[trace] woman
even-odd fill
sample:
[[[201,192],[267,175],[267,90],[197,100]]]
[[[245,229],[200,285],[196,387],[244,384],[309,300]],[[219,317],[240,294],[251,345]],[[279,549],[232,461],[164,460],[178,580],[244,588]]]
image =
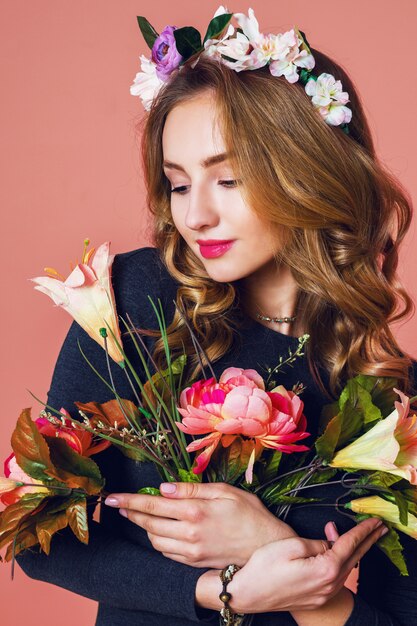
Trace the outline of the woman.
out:
[[[173,301],[182,299],[217,376],[228,366],[248,368],[274,367],[279,356],[297,347],[299,334],[310,333],[305,356],[283,371],[279,382],[289,389],[300,381],[305,387],[302,397],[312,439],[317,433],[320,409],[336,395],[346,378],[358,373],[398,377],[400,387],[409,392],[414,384],[410,358],[402,353],[387,324],[408,314],[411,300],[399,286],[395,275],[398,247],[409,226],[411,211],[408,196],[377,160],[360,101],[346,73],[326,56],[313,49],[316,73],[327,72],[341,80],[349,95],[353,114],[347,134],[323,121],[302,86],[272,75],[267,66],[240,73],[204,54],[175,73],[153,101],[143,134],[143,159],[156,246],[115,256],[113,280],[118,314],[128,313],[136,325],[149,330],[157,326],[147,295],[161,299],[167,321],[171,351],[194,353],[187,330],[174,308]],[[160,486],[158,474],[150,463],[134,463],[111,448],[97,457],[111,494],[101,512],[101,523],[91,522],[91,541],[86,547],[65,532],[53,539],[50,556],[25,551],[17,560],[27,574],[99,601],[98,626],[181,624],[218,622],[220,583],[218,570],[232,562],[241,566],[229,586],[232,610],[256,614],[253,624],[306,625],[412,624],[417,606],[417,543],[403,537],[411,577],[403,579],[374,545],[386,528],[372,518],[354,527],[348,518],[332,512],[336,527],[331,525],[327,508],[293,508],[285,523],[275,518],[254,496],[224,484],[170,485],[161,498],[134,494],[142,486]],[[72,402],[106,401],[112,396],[79,354],[77,338],[93,363],[106,375],[104,353],[74,322],[61,350],[47,402],[76,414]],[[361,560],[359,594],[355,597],[343,584],[356,561]],[[158,364],[163,364],[163,346],[151,332],[146,338]],[[115,370],[115,382],[120,396],[135,400],[121,373]],[[189,381],[202,374],[192,355],[186,371]],[[339,490],[326,487],[318,496],[334,502]],[[127,339],[124,347],[139,372],[143,371]]]

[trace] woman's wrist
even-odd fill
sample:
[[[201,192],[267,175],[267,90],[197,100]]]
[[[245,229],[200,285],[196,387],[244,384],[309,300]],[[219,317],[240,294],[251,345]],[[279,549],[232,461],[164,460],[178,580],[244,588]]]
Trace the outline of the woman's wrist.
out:
[[[220,577],[220,570],[209,570],[202,574],[197,581],[195,596],[196,605],[200,607],[219,611],[224,607],[224,603],[220,600],[219,596],[222,592],[223,586]],[[228,585],[227,590],[232,596],[229,604],[231,609],[235,612],[241,612],[239,609],[239,595],[238,591],[239,585],[237,580],[238,574],[236,574]]]
[[[222,590],[222,585],[219,574],[220,574],[220,570],[210,570],[205,572],[198,578],[195,593],[195,601],[197,605],[203,608],[211,609],[220,611],[224,604],[220,601],[219,596]]]

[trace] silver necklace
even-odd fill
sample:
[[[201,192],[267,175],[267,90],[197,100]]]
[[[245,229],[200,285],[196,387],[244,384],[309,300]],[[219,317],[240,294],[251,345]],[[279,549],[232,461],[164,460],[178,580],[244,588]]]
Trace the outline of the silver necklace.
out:
[[[296,317],[297,316],[287,317],[289,316],[281,317],[274,317],[264,316],[257,313],[256,316],[258,319],[270,322],[281,323],[291,323],[295,321]]]

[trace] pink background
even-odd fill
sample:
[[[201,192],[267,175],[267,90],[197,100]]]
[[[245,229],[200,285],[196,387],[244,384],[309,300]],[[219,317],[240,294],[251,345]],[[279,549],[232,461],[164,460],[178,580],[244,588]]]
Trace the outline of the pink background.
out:
[[[145,203],[134,126],[144,112],[139,99],[131,96],[128,90],[139,67],[139,55],[149,53],[137,25],[136,14],[144,14],[159,32],[167,25],[194,25],[203,33],[219,2],[204,2],[204,11],[193,1],[155,3],[129,0],[37,0],[33,2],[16,0],[2,3],[1,34],[1,165],[2,181],[0,187],[3,227],[2,259],[4,290],[1,318],[3,353],[1,362],[3,414],[1,419],[0,458],[8,456],[10,435],[21,408],[32,405],[34,414],[40,408],[27,391],[27,387],[43,399],[47,392],[53,365],[71,319],[61,310],[55,310],[47,298],[34,291],[27,278],[40,275],[47,264],[66,274],[70,261],[80,257],[83,239],[88,235],[95,245],[110,239],[115,253],[145,245],[148,241],[144,228]],[[415,139],[415,106],[417,91],[412,65],[417,6],[413,0],[380,3],[351,0],[347,5],[329,0],[282,0],[278,3],[255,0],[251,3],[263,32],[282,32],[296,24],[305,32],[312,46],[327,52],[347,68],[360,91],[382,160],[388,165],[415,198],[417,194]],[[93,625],[96,604],[63,590],[27,579],[18,567],[14,582],[10,583],[10,564],[0,566],[1,620],[3,624],[55,626]],[[414,298],[417,291],[413,278],[417,257],[415,225],[404,244],[400,273]],[[416,317],[394,330],[403,347],[416,356]],[[247,5],[230,5],[229,10],[247,12]]]

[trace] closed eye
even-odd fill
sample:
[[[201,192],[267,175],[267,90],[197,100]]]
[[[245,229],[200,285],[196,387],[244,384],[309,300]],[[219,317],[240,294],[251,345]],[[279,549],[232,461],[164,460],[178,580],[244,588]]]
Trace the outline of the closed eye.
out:
[[[219,184],[224,186],[227,188],[233,188],[237,186],[239,182],[238,180],[220,180]],[[178,193],[184,195],[186,192],[189,186],[181,186],[170,189],[171,193]]]

